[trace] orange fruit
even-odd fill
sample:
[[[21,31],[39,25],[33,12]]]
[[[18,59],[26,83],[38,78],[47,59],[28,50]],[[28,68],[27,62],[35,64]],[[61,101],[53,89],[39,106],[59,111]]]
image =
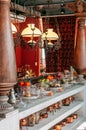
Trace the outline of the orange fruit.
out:
[[[28,86],[27,87],[31,85],[31,83],[27,81],[27,82],[24,83],[24,86]]]
[[[53,92],[51,91],[47,94],[50,96],[54,95],[53,94]]]
[[[20,81],[19,84],[20,86],[24,86],[24,81]]]

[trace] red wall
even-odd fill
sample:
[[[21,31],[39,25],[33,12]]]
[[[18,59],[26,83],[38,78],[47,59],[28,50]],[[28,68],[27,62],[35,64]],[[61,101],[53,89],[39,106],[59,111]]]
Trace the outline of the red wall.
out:
[[[36,75],[39,75],[39,64],[40,56],[39,58],[40,52],[38,47],[30,48],[29,46],[25,48],[24,48],[20,46],[18,46],[18,48],[17,46],[15,50],[16,54],[16,60],[17,68],[21,66],[30,65],[30,68],[34,71]],[[35,26],[39,28],[40,23],[39,25],[39,19],[37,23],[35,19],[29,19],[28,17],[24,23],[19,23],[17,26],[20,33],[21,33],[23,29],[27,27],[27,23],[28,24],[32,22],[33,22],[37,25]],[[26,41],[30,40],[30,38],[24,38],[25,42]]]
[[[16,53],[16,60],[17,68],[21,66],[22,66],[22,62],[21,58],[22,60],[21,53],[21,47],[19,47],[21,46],[17,47],[15,51]]]

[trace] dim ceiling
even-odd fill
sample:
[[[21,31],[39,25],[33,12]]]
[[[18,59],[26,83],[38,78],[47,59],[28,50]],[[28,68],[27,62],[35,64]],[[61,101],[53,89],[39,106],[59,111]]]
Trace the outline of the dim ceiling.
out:
[[[10,6],[10,10],[11,12],[15,12],[17,14],[22,14],[28,17],[28,16],[32,15],[43,16],[48,16],[61,15],[68,14],[72,14],[76,12],[76,4],[75,0],[11,0]],[[83,0],[85,7],[86,5],[86,0]]]

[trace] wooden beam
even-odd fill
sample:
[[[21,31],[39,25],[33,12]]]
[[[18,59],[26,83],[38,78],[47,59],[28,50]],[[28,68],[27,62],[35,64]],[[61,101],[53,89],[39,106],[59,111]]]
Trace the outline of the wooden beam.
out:
[[[15,3],[11,2],[10,7],[10,9],[16,11],[14,12],[18,11],[22,13],[27,16],[34,16],[35,13],[35,16],[41,16],[41,13],[37,11],[35,11],[32,9],[29,8],[31,7],[25,7]]]

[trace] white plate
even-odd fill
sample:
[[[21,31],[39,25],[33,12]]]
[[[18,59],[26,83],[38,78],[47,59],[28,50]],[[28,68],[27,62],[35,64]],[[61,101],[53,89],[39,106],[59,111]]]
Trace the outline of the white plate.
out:
[[[49,94],[51,91],[42,91],[42,94],[45,95]]]
[[[38,94],[37,96],[32,96],[26,97],[22,97],[23,100],[31,99],[35,99],[39,98]]]
[[[57,92],[59,89],[59,87],[50,87],[50,90],[54,91],[52,92]]]

